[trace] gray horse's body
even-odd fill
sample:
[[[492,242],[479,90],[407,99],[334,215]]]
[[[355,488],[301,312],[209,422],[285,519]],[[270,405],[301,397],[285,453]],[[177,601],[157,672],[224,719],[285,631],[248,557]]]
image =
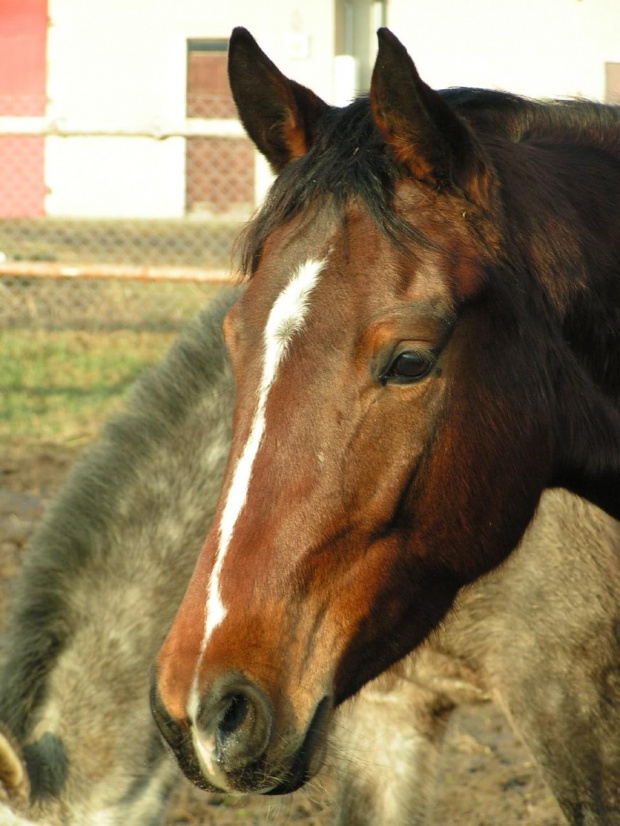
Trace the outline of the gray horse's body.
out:
[[[234,390],[219,328],[233,292],[214,303],[179,340],[163,363],[140,380],[126,413],[113,420],[74,472],[34,538],[15,595],[7,647],[8,659],[0,677],[0,825],[40,823],[68,826],[152,826],[162,822],[168,797],[179,776],[176,767],[161,745],[148,710],[147,672],[173,618],[212,518],[229,443]],[[618,650],[620,630],[620,533],[617,523],[577,498],[556,490],[545,494],[538,514],[523,542],[503,566],[463,592],[447,620],[424,647],[367,687],[340,713],[334,736],[347,756],[340,768],[339,823],[348,826],[389,826],[424,823],[431,805],[434,769],[448,714],[460,700],[491,696],[504,708],[538,763],[572,824],[620,824],[620,676]]]
[[[78,465],[33,539],[14,598],[8,643],[8,660],[0,677],[0,718],[18,741],[27,760],[34,804],[24,810],[28,817],[70,826],[151,824],[159,822],[163,804],[178,775],[172,760],[166,756],[152,722],[148,705],[147,672],[171,622],[208,529],[217,498],[229,442],[230,415],[234,392],[220,333],[222,316],[232,298],[218,300],[180,339],[162,364],[148,372],[136,388],[127,412],[110,421],[99,440]]]

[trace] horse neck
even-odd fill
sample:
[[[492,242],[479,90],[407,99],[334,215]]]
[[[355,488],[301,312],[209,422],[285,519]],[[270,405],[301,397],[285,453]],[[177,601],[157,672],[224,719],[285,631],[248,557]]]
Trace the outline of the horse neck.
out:
[[[574,354],[598,386],[615,405],[620,406],[620,211],[617,206],[620,189],[620,143],[616,132],[605,142],[599,134],[593,143],[570,144],[559,141],[519,146],[521,157],[518,166],[507,166],[505,183],[507,232],[512,235],[515,256],[541,286],[550,310],[560,318],[565,339]],[[512,231],[515,226],[519,233],[517,241]]]
[[[576,357],[584,366],[595,383],[611,401],[620,409],[620,300],[605,302],[606,295],[601,296],[591,289],[588,294],[577,300],[564,324],[565,337]],[[615,277],[616,287],[620,285],[620,272],[616,271]]]

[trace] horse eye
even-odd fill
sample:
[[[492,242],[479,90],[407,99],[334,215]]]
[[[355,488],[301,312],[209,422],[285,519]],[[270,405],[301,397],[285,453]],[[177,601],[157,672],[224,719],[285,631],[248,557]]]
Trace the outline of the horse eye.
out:
[[[384,378],[387,381],[393,380],[402,383],[411,383],[422,379],[430,372],[434,365],[434,360],[424,355],[415,352],[407,351],[398,355],[391,364]]]

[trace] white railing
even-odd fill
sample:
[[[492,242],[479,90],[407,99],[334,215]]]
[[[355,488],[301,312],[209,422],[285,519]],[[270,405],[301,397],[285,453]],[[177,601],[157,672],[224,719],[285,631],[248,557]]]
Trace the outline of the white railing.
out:
[[[240,121],[233,119],[218,119],[188,118],[176,123],[154,121],[137,128],[119,128],[93,122],[81,123],[63,118],[42,116],[0,116],[0,135],[32,135],[62,137],[145,137],[157,139],[164,139],[172,137],[218,137],[235,139],[246,137]]]

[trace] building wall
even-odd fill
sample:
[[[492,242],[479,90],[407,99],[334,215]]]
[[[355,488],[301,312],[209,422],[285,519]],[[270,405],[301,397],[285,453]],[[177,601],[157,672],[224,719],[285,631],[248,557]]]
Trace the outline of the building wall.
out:
[[[186,93],[187,40],[228,38],[234,25],[245,25],[282,69],[327,97],[331,96],[333,25],[332,0],[315,0],[311,5],[298,0],[271,0],[260,4],[247,0],[221,3],[209,0],[101,0],[50,0],[51,24],[48,41],[48,113],[67,129],[103,126],[125,130],[164,129],[185,119]],[[46,202],[48,214],[105,217],[179,217],[185,209],[185,142],[182,138],[154,141],[147,138],[90,137],[84,138],[54,138],[47,138],[46,175],[49,191]]]
[[[226,39],[234,25],[246,25],[282,71],[313,89],[330,102],[344,98],[334,73],[334,30],[337,6],[349,2],[373,12],[372,0],[263,0],[262,4],[249,0],[90,0],[49,0],[51,23],[48,39],[48,111],[63,127],[84,126],[140,130],[163,129],[184,121],[186,100],[187,39]],[[531,96],[580,95],[603,100],[606,63],[620,62],[620,2],[616,0],[387,0],[387,23],[408,47],[424,79],[438,89],[459,84],[503,88]],[[104,217],[181,217],[185,209],[185,140],[178,138],[156,141],[145,138],[49,138],[46,143],[47,214]],[[257,168],[258,189],[263,190],[269,178],[261,161]]]
[[[389,0],[388,11],[389,26],[407,47],[424,79],[435,88],[454,86],[475,86],[502,89],[534,97],[579,96],[603,100],[605,92],[605,62],[620,62],[620,2],[616,0]]]
[[[0,116],[16,117],[39,116],[45,113],[46,97],[46,68],[47,0],[0,0]],[[3,135],[0,139],[0,217],[37,217],[44,214],[45,183],[44,178],[44,142],[41,136],[20,137]]]

